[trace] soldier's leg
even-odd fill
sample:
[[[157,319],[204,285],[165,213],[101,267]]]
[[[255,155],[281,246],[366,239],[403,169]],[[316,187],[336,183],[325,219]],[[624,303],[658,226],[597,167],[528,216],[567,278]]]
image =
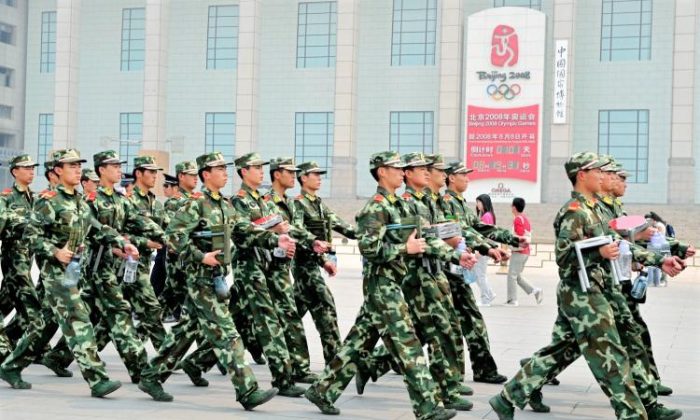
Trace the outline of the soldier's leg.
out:
[[[9,340],[4,332],[4,329],[0,322],[0,363],[2,363],[12,351],[12,346]]]
[[[455,309],[456,315],[460,321],[462,334],[466,340],[471,362],[472,371],[475,379],[487,378],[498,375],[497,367],[494,359],[490,351],[490,345],[485,322],[476,302],[474,295],[470,286],[459,276],[449,274],[448,277]]]
[[[311,314],[313,321],[320,336],[325,363],[328,363],[332,359],[340,345],[341,341],[336,307],[333,296],[318,266],[309,263],[296,266],[294,271],[295,287],[295,301],[300,318],[302,319],[307,309]]]
[[[650,371],[657,383],[660,381],[660,376],[657,365],[654,358],[650,333],[649,328],[642,316],[640,309],[640,304],[632,299],[631,297],[627,296],[627,302],[632,316],[636,323],[641,328],[641,340],[643,344],[644,352],[648,359]]]
[[[157,353],[149,362],[147,366],[141,373],[141,378],[142,382],[146,381],[155,382],[164,382],[172,372],[177,364],[182,360],[194,341],[198,331],[199,325],[196,318],[191,317],[189,313],[183,315],[180,321],[172,327],[164,340],[162,345],[157,349]]]
[[[124,284],[122,290],[125,298],[131,305],[139,320],[137,329],[142,336],[146,338],[150,338],[155,349],[159,348],[165,338],[166,332],[162,322],[162,310],[157,298],[150,283],[148,268],[143,266],[142,261],[139,262],[138,274],[136,283]]]
[[[297,312],[293,294],[293,287],[290,275],[290,268],[289,264],[274,265],[268,276],[268,280],[267,284],[271,299],[277,312],[278,317],[284,336],[286,345],[291,359],[292,367],[292,375],[295,380],[300,380],[310,375],[310,359],[303,322]]]
[[[39,300],[35,286],[30,276],[31,262],[30,256],[27,250],[14,248],[12,249],[3,250],[2,258],[3,262],[3,285],[6,289],[9,297],[13,303],[15,311],[14,323],[13,321],[6,330],[6,334],[11,341],[17,341],[39,315],[41,308],[41,304]]]
[[[248,298],[245,293],[243,280],[237,279],[234,275],[234,282],[231,288],[231,299],[229,303],[229,310],[237,330],[242,338],[244,346],[255,360],[260,360],[263,354],[263,350],[255,335],[253,328],[253,321],[252,314],[248,302]]]
[[[165,261],[167,251],[165,247],[157,250],[153,268],[150,275],[150,283],[156,297],[160,297],[165,285],[165,282],[167,277],[167,273]]]
[[[268,360],[268,364],[273,378],[272,385],[282,390],[293,386],[291,362],[278,316],[269,293],[265,276],[255,261],[240,262],[236,267],[234,277],[238,280],[242,280],[244,294],[246,295],[250,311],[254,319],[253,326],[256,338]]]

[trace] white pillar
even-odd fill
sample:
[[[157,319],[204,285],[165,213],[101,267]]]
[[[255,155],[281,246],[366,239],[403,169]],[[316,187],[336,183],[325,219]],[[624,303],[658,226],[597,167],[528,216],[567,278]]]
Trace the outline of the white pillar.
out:
[[[254,151],[257,145],[258,97],[259,83],[261,12],[262,4],[261,0],[239,0],[239,33],[236,98],[236,141],[235,148],[237,156]]]
[[[77,133],[78,117],[79,50],[80,16],[81,0],[56,0],[56,35],[55,80],[54,122],[53,133],[53,148],[58,149],[75,146]]]

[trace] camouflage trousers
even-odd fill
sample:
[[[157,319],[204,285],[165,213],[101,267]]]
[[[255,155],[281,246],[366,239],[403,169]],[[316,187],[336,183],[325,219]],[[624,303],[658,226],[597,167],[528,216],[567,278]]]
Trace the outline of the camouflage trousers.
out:
[[[258,388],[256,378],[244,358],[244,349],[239,335],[234,325],[229,311],[225,302],[220,302],[214,290],[211,276],[204,277],[192,277],[187,279],[188,301],[188,310],[167,335],[157,354],[142,373],[142,379],[157,381],[164,375],[169,374],[191,345],[199,330],[211,345],[216,356],[220,363],[227,368],[228,373],[232,375],[232,383],[236,391],[236,397],[238,401],[244,399]]]
[[[88,309],[81,297],[80,292],[77,288],[66,288],[61,284],[64,274],[64,267],[58,263],[51,262],[43,262],[42,272],[47,306],[51,308],[64,336],[78,364],[84,378],[91,387],[100,381],[108,379],[103,363],[98,356],[97,347]],[[14,351],[3,363],[2,368],[8,370],[22,370],[34,360],[35,356],[30,349],[37,342],[45,339],[39,330],[32,328],[24,334],[17,344]],[[44,321],[40,320],[43,328]]]
[[[251,255],[248,259],[241,256],[235,264],[231,301],[229,306],[233,314],[234,321],[252,322],[252,325],[243,325],[243,331],[252,331],[257,342],[261,347],[268,361],[268,366],[272,375],[272,386],[281,390],[294,384],[292,365],[281,322],[265,275],[262,270],[260,263]],[[249,316],[242,316],[248,311]]]
[[[164,312],[171,314],[179,319],[182,309],[182,305],[187,294],[186,275],[181,268],[178,267],[179,262],[176,258],[169,255],[166,268],[168,273],[164,288],[159,297],[160,302]]]
[[[660,375],[653,354],[650,332],[648,326],[642,317],[640,309],[640,303],[636,302],[627,294],[625,294],[629,308],[634,319],[641,329],[641,339],[644,352],[648,356],[650,374],[654,377],[656,384],[660,383]],[[624,288],[622,293],[625,293]]]
[[[516,406],[523,408],[534,391],[538,390],[561,370],[560,366],[564,366],[580,352],[585,358],[590,369],[602,390],[609,398],[618,419],[646,419],[647,415],[643,404],[638,395],[632,376],[627,354],[622,344],[615,320],[614,309],[598,285],[594,283],[588,292],[581,291],[577,279],[561,280],[557,289],[558,313],[553,330],[551,343],[538,351],[531,358],[504,387],[503,395]]]
[[[453,305],[448,282],[442,272],[435,276],[412,264],[409,268],[409,274],[402,283],[402,289],[417,336],[422,345],[428,345],[430,359],[429,368],[432,375],[439,387],[441,399],[446,400],[459,394],[459,386],[463,378],[464,364],[464,352],[462,334]],[[394,361],[385,346],[379,346],[373,352],[372,357],[368,359],[367,366],[362,368],[375,380],[389,372]]]
[[[10,341],[7,337],[2,326],[0,326],[0,364],[9,356],[13,349]]]
[[[294,291],[294,297],[298,314],[300,318],[304,317],[308,310],[311,314],[313,321],[320,336],[325,363],[330,362],[340,346],[341,340],[336,307],[333,296],[324,278],[318,265],[313,261],[304,261],[297,259],[293,265]]]
[[[437,386],[425,362],[422,346],[416,335],[410,316],[409,309],[399,286],[394,280],[380,276],[366,277],[363,281],[364,302],[353,326],[333,359],[328,363],[316,382],[312,385],[322,398],[332,403],[338,399],[356,372],[358,363],[369,356],[380,338],[398,364],[403,374],[415,416],[419,418],[429,417],[438,405]]]
[[[0,265],[3,275],[0,294],[5,297],[2,309],[4,315],[8,314],[15,308],[15,315],[12,321],[5,329],[5,333],[11,342],[16,342],[21,336],[39,316],[41,309],[41,304],[37,294],[35,286],[30,275],[32,257],[28,250],[21,248],[6,247],[0,256]]]
[[[138,317],[139,322],[137,328],[137,330],[144,341],[150,338],[154,348],[159,348],[164,340],[166,333],[165,329],[162,323],[162,309],[150,282],[149,269],[149,265],[150,258],[149,254],[144,254],[139,257],[137,280],[134,283],[128,284],[122,282],[122,290],[124,297],[131,305],[134,312]]]
[[[497,373],[497,366],[490,350],[490,344],[486,324],[476,302],[472,289],[469,284],[465,283],[462,277],[445,271],[450,287],[455,310],[460,323],[462,333],[466,341],[472,367],[473,377],[476,378],[487,376]]]

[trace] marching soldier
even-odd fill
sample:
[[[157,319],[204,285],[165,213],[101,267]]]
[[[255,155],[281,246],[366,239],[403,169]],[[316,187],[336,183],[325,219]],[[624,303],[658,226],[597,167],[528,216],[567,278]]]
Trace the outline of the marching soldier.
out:
[[[294,290],[296,305],[299,316],[303,318],[307,311],[311,313],[312,318],[321,338],[325,363],[331,362],[341,343],[336,306],[333,296],[321,273],[321,268],[333,277],[337,271],[336,263],[329,258],[327,254],[319,254],[303,248],[297,250],[293,266]],[[299,164],[298,180],[301,188],[301,194],[295,198],[294,206],[305,228],[323,240],[331,242],[331,231],[335,231],[351,239],[356,239],[354,227],[337,216],[322,200],[317,194],[321,187],[322,175],[327,172],[314,161]]]
[[[96,192],[100,181],[100,179],[96,172],[92,169],[88,168],[83,168],[81,174],[81,181],[82,193],[85,197],[92,193]]]
[[[60,183],[56,190],[43,193],[38,200],[26,231],[27,241],[35,252],[44,260],[42,271],[46,296],[63,333],[66,338],[82,372],[91,389],[92,397],[102,397],[120,388],[121,382],[109,380],[104,369],[104,364],[99,358],[92,327],[87,309],[81,298],[79,289],[66,280],[76,280],[68,277],[66,266],[81,255],[76,255],[82,248],[87,237],[92,237],[97,241],[119,248],[129,255],[138,257],[138,250],[132,245],[125,242],[118,232],[95,221],[87,204],[76,190],[80,181],[82,160],[77,150],[63,149],[51,153]],[[29,389],[32,385],[22,380],[21,371],[33,361],[34,353],[27,350],[42,337],[33,329],[29,329],[20,339],[14,351],[0,367],[0,377],[16,389]]]

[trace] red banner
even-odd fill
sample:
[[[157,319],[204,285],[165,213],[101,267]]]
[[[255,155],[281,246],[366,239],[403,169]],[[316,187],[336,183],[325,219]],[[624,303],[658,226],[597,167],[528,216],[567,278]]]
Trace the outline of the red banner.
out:
[[[467,112],[467,128],[466,159],[467,165],[475,170],[470,176],[471,179],[504,178],[510,178],[536,182],[537,177],[539,105],[511,108],[488,108],[469,105]]]

